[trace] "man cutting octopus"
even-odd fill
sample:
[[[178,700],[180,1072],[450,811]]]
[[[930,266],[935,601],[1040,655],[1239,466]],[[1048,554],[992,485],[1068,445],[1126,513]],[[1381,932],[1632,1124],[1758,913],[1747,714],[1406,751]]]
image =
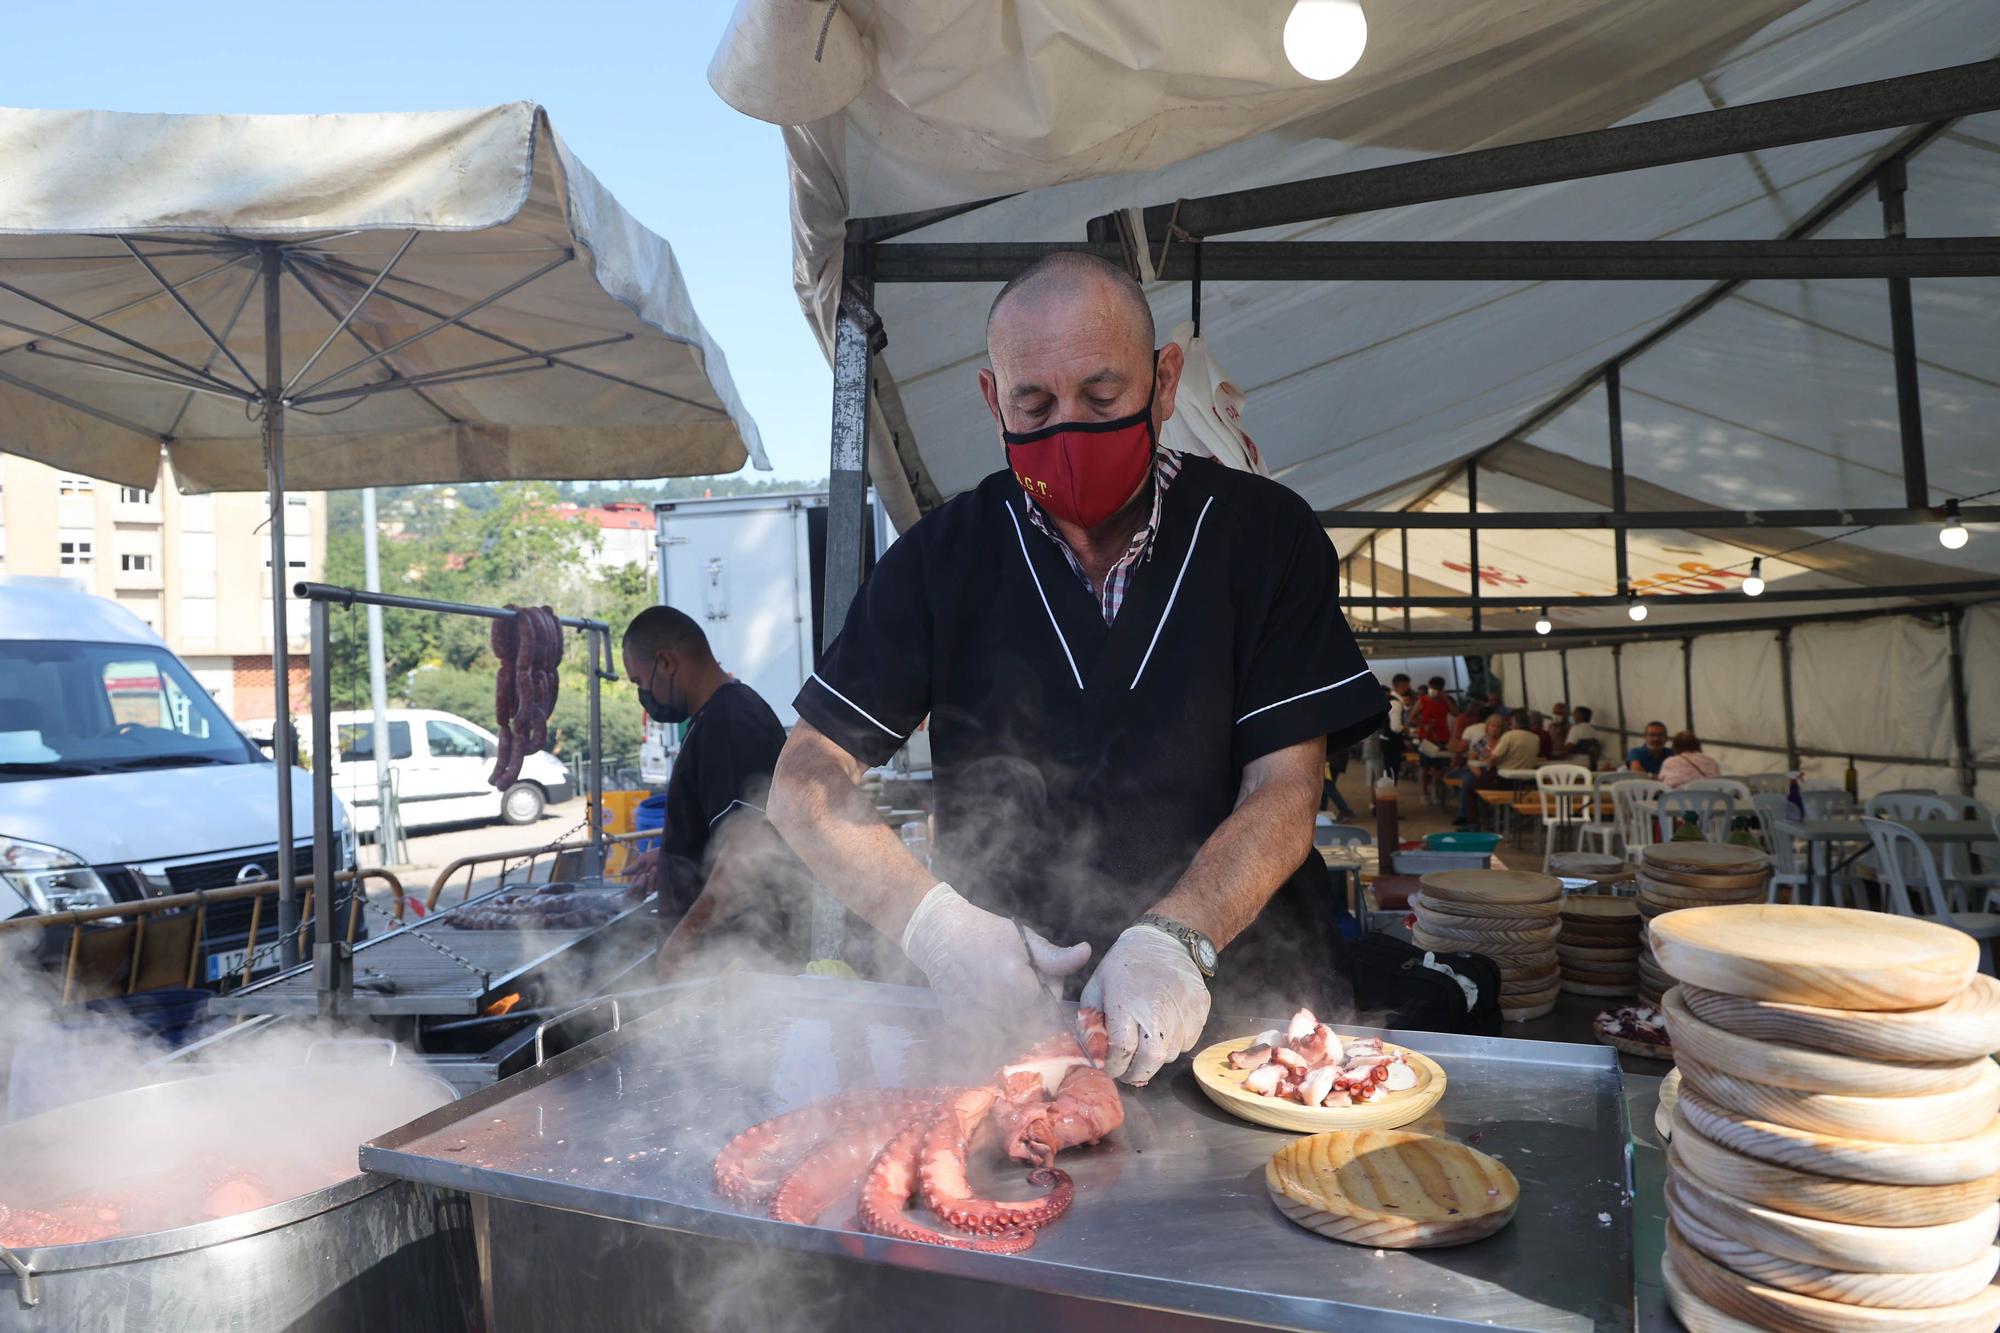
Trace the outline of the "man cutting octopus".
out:
[[[1342,1003],[1335,896],[1311,838],[1326,748],[1371,734],[1384,708],[1382,691],[1360,656],[1337,602],[1337,556],[1310,508],[1283,485],[1159,447],[1159,427],[1173,414],[1184,354],[1174,343],[1155,351],[1152,314],[1136,280],[1089,254],[1059,253],[1039,261],[1005,285],[987,316],[989,366],[978,377],[1009,465],[926,516],[887,550],[853,603],[843,630],[795,701],[800,718],[777,765],[768,813],[820,880],[923,970],[944,1009],[1018,1012],[1098,958],[1080,998],[1108,1015],[1111,1073],[1139,1085],[1196,1044],[1214,996],[1241,1012]],[[868,766],[883,762],[929,716],[938,828],[932,870],[912,858],[857,785]]]

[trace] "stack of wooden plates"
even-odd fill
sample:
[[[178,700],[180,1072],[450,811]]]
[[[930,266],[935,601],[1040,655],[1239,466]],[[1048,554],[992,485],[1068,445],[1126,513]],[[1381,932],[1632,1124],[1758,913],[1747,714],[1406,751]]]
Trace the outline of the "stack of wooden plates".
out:
[[[2000,1069],[1989,1056],[2000,1047],[2000,982],[1977,974],[1978,949],[1971,937],[1933,922],[1843,909],[1756,904],[1675,912],[1649,926],[1661,964],[1681,982],[1663,998],[1682,1086],[1674,1109],[1666,1196],[1669,1220],[1664,1277],[1673,1308],[1690,1328],[1992,1330],[2000,1325],[2000,1247]]]
[[[1543,1016],[1555,1006],[1561,979],[1557,948],[1562,891],[1560,880],[1547,875],[1503,870],[1463,870],[1430,873],[1421,878],[1422,892],[1410,901],[1416,920],[1412,938],[1421,947],[1439,952],[1468,952],[1485,956],[1495,961],[1502,975],[1502,1017],[1515,1022]]]
[[[1567,895],[1561,904],[1557,945],[1562,991],[1594,997],[1620,997],[1633,995],[1638,987],[1638,961],[1641,951],[1641,919],[1634,899],[1574,893]]]
[[[1757,849],[1728,844],[1687,841],[1651,845],[1642,850],[1643,863],[1637,877],[1639,914],[1649,922],[1669,912],[1698,907],[1762,903],[1767,895],[1770,867],[1768,855]],[[1649,932],[1637,961],[1637,991],[1640,1003],[1658,1005],[1664,992],[1675,983],[1649,944]]]
[[[1551,854],[1548,864],[1548,872],[1566,881],[1566,887],[1576,888],[1570,881],[1586,880],[1597,888],[1608,889],[1621,884],[1629,884],[1634,877],[1635,867],[1623,858],[1585,852],[1570,852]]]

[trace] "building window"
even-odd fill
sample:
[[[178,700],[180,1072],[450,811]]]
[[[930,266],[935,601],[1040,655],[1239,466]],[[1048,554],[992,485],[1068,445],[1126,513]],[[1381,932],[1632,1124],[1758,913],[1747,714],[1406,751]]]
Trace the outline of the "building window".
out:
[[[153,490],[133,487],[119,487],[119,500],[120,504],[144,506],[153,503]]]
[[[66,475],[61,475],[58,480],[59,496],[88,496],[94,494],[94,483],[90,478]]]
[[[59,565],[66,567],[91,567],[94,563],[94,538],[59,538]]]
[[[154,556],[149,553],[125,553],[120,555],[120,568],[122,572],[148,572],[154,568]]]

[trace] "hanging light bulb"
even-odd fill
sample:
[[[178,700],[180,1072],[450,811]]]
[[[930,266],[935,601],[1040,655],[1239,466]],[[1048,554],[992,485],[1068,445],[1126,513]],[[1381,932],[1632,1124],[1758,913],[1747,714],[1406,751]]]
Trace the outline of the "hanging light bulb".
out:
[[[1548,635],[1552,629],[1552,624],[1547,606],[1541,609],[1540,615],[1535,623],[1535,630],[1538,635]]]
[[[1638,622],[1644,621],[1648,614],[1648,609],[1640,598],[1635,594],[1629,597],[1628,606],[1628,614],[1631,620]]]
[[[1761,557],[1754,558],[1749,576],[1742,582],[1742,591],[1748,596],[1753,597],[1760,596],[1765,590],[1765,582],[1761,574]]]
[[[1283,47],[1287,60],[1298,73],[1313,81],[1329,81],[1348,73],[1360,60],[1367,42],[1367,23],[1359,0],[1298,0],[1287,18],[1283,32]]]
[[[1969,540],[1969,532],[1964,526],[1959,516],[1959,505],[1956,499],[1947,501],[1945,508],[1947,520],[1938,533],[1939,540],[1944,549],[1955,550],[1963,548]]]

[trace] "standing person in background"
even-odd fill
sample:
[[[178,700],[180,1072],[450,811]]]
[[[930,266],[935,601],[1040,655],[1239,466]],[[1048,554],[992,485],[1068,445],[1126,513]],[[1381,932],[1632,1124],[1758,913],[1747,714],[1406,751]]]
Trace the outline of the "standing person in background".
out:
[[[1335,744],[1335,737],[1329,736],[1323,778],[1321,810],[1333,812],[1341,821],[1354,819],[1354,813],[1338,789],[1338,779],[1347,769],[1354,746],[1346,743]]]
[[[1575,711],[1575,721],[1568,730],[1566,753],[1569,757],[1580,759],[1594,769],[1602,752],[1602,741],[1592,722],[1593,710],[1587,706],[1579,706]]]
[[[1392,679],[1388,704],[1389,710],[1384,719],[1377,739],[1382,768],[1392,781],[1399,781],[1411,719],[1410,706],[1414,701],[1411,689],[1411,679],[1406,673],[1397,673]]]
[[[1434,795],[1441,799],[1444,788],[1443,779],[1447,770],[1454,712],[1442,676],[1435,676],[1428,681],[1424,693],[1416,699],[1412,709],[1412,729],[1419,749],[1420,793],[1427,800]]]
[[[1652,721],[1646,725],[1643,742],[1629,751],[1626,757],[1628,771],[1641,772],[1657,779],[1668,756],[1668,732],[1664,722]]]
[[[1672,737],[1672,754],[1663,761],[1658,777],[1669,790],[1678,789],[1695,780],[1719,777],[1722,772],[1719,763],[1702,752],[1701,744],[1693,732],[1685,730]]]
[[[803,942],[791,937],[805,927],[805,872],[772,831],[764,816],[765,799],[787,735],[773,710],[752,688],[735,680],[720,666],[700,625],[678,609],[658,605],[639,612],[625,632],[621,651],[626,675],[638,687],[641,705],[653,720],[664,725],[690,724],[668,780],[661,846],[636,858],[626,872],[628,881],[653,884],[663,937],[657,965],[662,975],[671,974],[702,945],[733,935],[786,963],[802,963]]]

